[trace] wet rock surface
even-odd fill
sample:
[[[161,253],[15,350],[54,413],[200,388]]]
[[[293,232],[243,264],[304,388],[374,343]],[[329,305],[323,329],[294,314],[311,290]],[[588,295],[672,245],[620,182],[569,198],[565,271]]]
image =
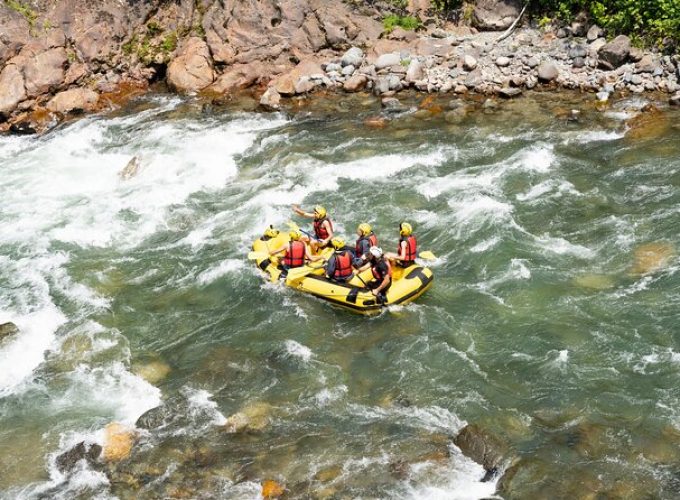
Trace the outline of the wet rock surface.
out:
[[[16,335],[19,331],[18,327],[12,322],[9,322],[0,324],[0,342],[6,339],[8,339]]]

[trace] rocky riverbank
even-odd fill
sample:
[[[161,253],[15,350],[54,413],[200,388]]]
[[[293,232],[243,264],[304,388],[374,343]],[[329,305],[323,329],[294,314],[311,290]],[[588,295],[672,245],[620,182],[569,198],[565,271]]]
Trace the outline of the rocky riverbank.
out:
[[[245,90],[254,93],[265,108],[277,108],[283,99],[324,89],[342,92],[368,90],[385,98],[408,88],[431,93],[466,93],[495,94],[509,99],[535,87],[577,89],[595,94],[602,102],[615,93],[665,92],[673,105],[680,103],[680,56],[646,52],[632,46],[625,35],[606,41],[603,30],[583,19],[565,27],[535,28],[528,21],[510,33],[500,34],[520,16],[521,3],[478,0],[468,25],[456,25],[436,16],[427,1],[409,2],[409,8],[423,22],[417,31],[385,30],[382,19],[395,8],[390,4],[314,0],[294,1],[240,1],[186,0],[171,3],[104,0],[95,6],[81,0],[0,2],[0,131],[27,133],[43,131],[73,114],[115,108],[159,81],[178,92],[198,93],[210,100],[227,98]]]

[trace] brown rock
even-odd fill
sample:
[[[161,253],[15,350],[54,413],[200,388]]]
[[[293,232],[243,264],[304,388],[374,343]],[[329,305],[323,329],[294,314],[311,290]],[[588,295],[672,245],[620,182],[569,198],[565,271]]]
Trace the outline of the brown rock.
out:
[[[631,41],[626,35],[619,35],[610,42],[605,44],[598,52],[598,62],[601,67],[611,70],[616,68],[625,62],[629,55],[631,47]]]
[[[87,75],[89,70],[88,66],[82,63],[75,63],[70,65],[65,75],[64,80],[64,85],[67,86],[73,84],[77,82]]]
[[[267,403],[263,402],[253,402],[246,405],[238,412],[230,416],[226,421],[224,427],[226,431],[232,433],[248,431],[261,431],[269,424],[273,407]]]
[[[265,109],[275,110],[279,109],[280,105],[281,96],[276,90],[272,88],[268,88],[265,92],[260,99],[260,103]]]
[[[626,124],[629,128],[625,136],[628,139],[638,140],[643,139],[651,139],[659,137],[665,134],[668,130],[670,126],[669,120],[665,113],[653,105],[649,105],[642,109],[640,113],[627,121]]]
[[[346,80],[343,86],[344,90],[348,92],[357,92],[362,90],[367,86],[368,80],[367,76],[362,74],[356,74]]]
[[[49,50],[35,55],[31,57],[21,55],[13,60],[21,59],[23,63],[23,69],[26,91],[29,96],[35,96],[43,94],[54,89],[63,83],[65,75],[65,66],[67,62],[66,50],[62,47]]]
[[[27,96],[24,84],[24,78],[19,68],[13,64],[7,64],[0,74],[0,115],[6,115],[13,111],[19,103],[24,100]]]
[[[212,59],[207,43],[200,38],[196,37],[190,37],[180,50],[180,55],[171,62],[167,70],[167,81],[170,86],[179,91],[198,91],[204,89],[213,82],[215,76],[212,63]]]
[[[121,424],[113,422],[107,425],[105,429],[105,435],[103,449],[103,457],[105,461],[119,461],[125,459],[130,455],[135,439],[135,433]]]
[[[57,94],[47,103],[47,109],[52,112],[67,113],[75,111],[87,111],[95,109],[100,96],[95,92],[91,90],[83,88],[75,88]]]
[[[379,116],[375,116],[373,117],[369,117],[364,120],[364,125],[371,128],[383,128],[387,126],[388,121],[386,118]]]
[[[168,364],[161,360],[154,360],[147,363],[133,365],[132,372],[139,376],[151,384],[156,384],[165,379],[172,369]],[[124,179],[128,179],[134,176],[139,172],[140,164],[138,157],[134,156],[124,169],[119,174],[120,177]]]
[[[19,331],[18,327],[14,323],[9,322],[0,324],[0,341],[5,339],[18,333]]]
[[[644,244],[636,248],[634,252],[634,262],[630,270],[630,274],[637,276],[648,275],[662,269],[668,265],[676,254],[674,246],[669,243],[663,242],[657,242]]]
[[[499,439],[493,436],[474,424],[463,428],[454,441],[464,454],[484,467],[488,471],[495,471],[501,463],[506,447]]]
[[[222,94],[227,94],[239,90],[247,88],[266,78],[266,76],[271,74],[263,64],[258,62],[247,64],[238,64],[231,66],[221,75],[217,79],[207,90],[212,91]]]
[[[278,77],[274,82],[273,86],[278,93],[284,96],[296,95],[296,86],[301,77],[324,73],[319,63],[316,59],[308,59],[300,62],[298,65],[288,72]]]

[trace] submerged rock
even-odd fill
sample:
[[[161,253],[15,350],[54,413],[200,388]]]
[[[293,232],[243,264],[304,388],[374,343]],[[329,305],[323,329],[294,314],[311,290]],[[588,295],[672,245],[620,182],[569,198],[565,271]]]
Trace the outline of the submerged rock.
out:
[[[121,461],[129,456],[135,441],[136,435],[134,430],[128,428],[119,423],[113,422],[106,426],[104,432],[105,433],[103,449],[103,457],[105,461],[114,462]]]
[[[18,328],[15,324],[11,322],[0,324],[0,341],[15,335],[19,332]]]
[[[674,246],[672,244],[664,242],[656,242],[642,245],[638,247],[634,250],[634,262],[629,271],[631,275],[640,276],[651,274],[667,267],[676,254]]]
[[[86,460],[91,465],[95,464],[102,452],[102,448],[99,444],[80,442],[69,450],[63,453],[56,458],[56,464],[59,471],[63,473],[72,470],[80,460]]]
[[[573,283],[577,286],[584,288],[595,290],[605,290],[613,287],[615,283],[612,277],[606,275],[594,274],[585,274],[587,275],[578,276],[573,279]]]
[[[667,115],[655,106],[651,105],[646,105],[641,112],[627,121],[626,124],[629,128],[626,134],[626,138],[631,139],[651,139],[659,137],[663,135],[668,131],[670,124]]]
[[[228,417],[224,426],[225,430],[231,433],[251,431],[260,432],[269,424],[273,408],[270,404],[263,402],[253,402],[244,407],[238,412]]]
[[[119,173],[119,177],[124,180],[127,180],[137,175],[139,170],[140,166],[139,158],[135,155],[128,163]]]
[[[497,438],[493,436],[475,424],[465,426],[454,440],[454,444],[459,447],[464,454],[484,467],[487,473],[495,474],[501,464],[503,457],[507,450],[507,446]]]
[[[148,363],[139,365],[133,365],[132,372],[141,377],[151,384],[156,384],[166,378],[172,368],[166,363],[160,360],[155,360]]]

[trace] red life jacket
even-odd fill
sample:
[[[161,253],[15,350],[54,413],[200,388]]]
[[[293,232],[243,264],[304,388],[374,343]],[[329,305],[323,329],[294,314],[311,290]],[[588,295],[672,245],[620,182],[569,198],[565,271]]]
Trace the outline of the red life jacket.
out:
[[[401,243],[406,241],[406,251],[404,259],[405,262],[410,262],[415,260],[417,256],[417,243],[416,238],[413,234],[409,236],[400,238],[397,252],[399,256],[401,253]]]
[[[387,262],[383,259],[375,263],[371,268],[374,279],[380,282],[384,280],[387,275],[391,276],[391,268]]]
[[[296,267],[300,267],[304,265],[305,251],[305,244],[300,241],[291,241],[289,245],[285,252],[285,255],[283,261],[284,265],[292,268]]]
[[[361,244],[363,240],[368,240],[369,248],[372,246],[378,246],[378,242],[377,237],[372,231],[369,236],[362,236],[358,239],[357,239],[355,248],[357,257],[361,257],[363,253],[361,249]]]
[[[335,266],[334,273],[332,277],[336,279],[346,278],[352,274],[352,261],[350,253],[348,251],[344,251],[341,253],[335,253]]]
[[[324,225],[323,226],[323,222],[327,220],[329,223],[332,231],[333,227],[332,222],[326,218],[321,219],[315,219],[313,223],[314,232],[316,237],[320,240],[324,240],[328,238],[329,234]]]

